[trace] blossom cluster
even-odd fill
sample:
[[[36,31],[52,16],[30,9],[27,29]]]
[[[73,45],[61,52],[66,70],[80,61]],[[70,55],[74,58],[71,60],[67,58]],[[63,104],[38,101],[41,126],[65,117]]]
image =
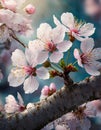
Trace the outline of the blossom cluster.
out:
[[[40,100],[47,98],[47,97],[52,95],[52,94],[56,92],[56,85],[53,83],[51,83],[49,87],[46,85],[44,86],[41,92]]]
[[[53,16],[55,24],[58,25],[54,28],[53,28],[47,23],[42,23],[37,30],[37,39],[32,40],[34,41],[29,41],[28,45],[29,46],[25,48],[25,53],[21,50],[17,49],[13,52],[11,57],[12,63],[14,67],[8,77],[8,81],[10,85],[11,86],[16,87],[24,83],[24,89],[25,93],[32,93],[36,90],[38,89],[39,84],[37,79],[35,78],[45,79],[49,79],[49,66],[50,68],[54,62],[55,65],[59,63],[64,56],[64,52],[67,52],[73,45],[73,39],[75,39],[80,40],[81,44],[81,48],[82,54],[81,52],[80,54],[78,49],[74,49],[74,56],[77,60],[79,66],[84,67],[87,73],[95,76],[100,74],[101,63],[97,60],[101,59],[100,52],[101,52],[101,48],[99,48],[93,49],[94,45],[94,41],[92,38],[88,38],[94,33],[95,30],[94,25],[90,23],[81,23],[83,22],[77,23],[77,21],[72,14],[67,12],[68,13],[64,13],[61,15],[61,19],[62,23],[54,16]],[[49,65],[47,69],[43,64],[48,61],[50,63],[50,67]],[[69,40],[66,40],[65,37],[66,32],[69,34],[70,38]]]
[[[101,108],[100,110],[101,106],[101,100],[96,100],[89,102],[86,104],[81,105],[83,106],[79,106],[81,107],[79,113],[79,115],[77,116],[75,116],[75,113],[73,112],[68,113],[64,115],[60,118],[59,118],[45,126],[42,130],[53,130],[51,129],[60,130],[68,130],[66,129],[73,130],[89,130],[91,127],[91,123],[89,119],[89,118],[94,117],[92,118],[97,117],[101,117]],[[79,117],[81,117],[80,119],[78,118],[77,117],[81,116]]]
[[[1,0],[0,3],[0,36],[1,34],[0,39],[0,43],[3,43],[7,41],[9,39],[10,41],[13,35],[13,39],[16,34],[21,35],[30,36],[33,32],[33,30],[31,24],[31,20],[28,15],[33,14],[35,12],[35,8],[34,6],[30,4],[23,8],[23,11],[20,11],[22,7],[22,5],[26,3],[26,1],[24,0]]]
[[[42,23],[37,30],[36,35],[37,33],[37,38],[32,40],[28,42],[26,47],[23,42],[22,44],[17,37],[17,35],[23,35],[27,36],[32,34],[33,30],[31,24],[32,21],[29,18],[30,15],[35,13],[35,7],[31,4],[26,5],[23,9],[23,13],[21,13],[22,4],[26,2],[25,0],[1,0],[0,11],[0,44],[5,43],[8,39],[11,43],[12,39],[16,39],[19,43],[25,47],[24,50],[18,49],[20,48],[15,49],[11,56],[11,60],[13,66],[9,75],[8,78],[9,85],[13,87],[17,87],[23,84],[23,88],[26,94],[33,93],[38,89],[39,85],[39,80],[41,79],[45,80],[51,77],[59,76],[64,79],[64,85],[70,72],[74,72],[77,71],[76,67],[73,65],[77,62],[79,66],[85,69],[87,73],[93,76],[97,76],[100,75],[101,65],[100,58],[101,60],[101,48],[94,48],[94,41],[91,37],[95,31],[94,25],[91,23],[87,23],[80,21],[80,22],[74,17],[72,13],[68,12],[61,14],[61,20],[58,20],[54,14],[53,16],[53,20],[56,26],[53,27],[47,23]],[[88,120],[90,108],[85,110],[83,118],[80,121],[77,117],[72,114],[63,116],[60,122],[60,119],[54,122],[56,130],[66,130],[68,125],[70,130],[74,130],[78,129],[82,127],[86,130],[88,130],[91,125],[89,120]],[[18,101],[10,94],[6,99],[6,103],[4,108],[7,113],[11,113],[20,112],[26,109],[22,97],[18,92]],[[73,45],[75,40],[78,40],[80,43],[80,49],[76,48],[74,50],[74,57],[77,61],[75,63],[68,63],[64,59],[64,53],[69,52]],[[50,86],[45,85],[42,89],[41,93],[40,100],[47,98],[56,92],[56,85],[53,83],[51,83]],[[0,69],[0,81],[3,77]],[[74,126],[70,124],[75,121]],[[66,35],[68,35],[68,40],[66,36]],[[93,109],[96,111],[97,108]],[[49,130],[49,125],[47,129]],[[89,123],[86,125],[84,124]]]

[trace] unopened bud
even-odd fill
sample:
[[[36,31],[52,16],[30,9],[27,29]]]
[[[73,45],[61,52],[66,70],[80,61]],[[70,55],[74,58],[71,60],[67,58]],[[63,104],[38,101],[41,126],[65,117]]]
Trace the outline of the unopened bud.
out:
[[[50,75],[50,78],[55,78],[53,77],[58,76],[58,71],[54,70],[50,70],[52,71],[49,71]]]
[[[43,63],[43,66],[46,68],[51,67],[51,65],[49,61],[47,61]]]
[[[35,12],[35,7],[31,4],[30,4],[25,7],[25,11],[29,14],[34,14]]]
[[[69,65],[65,67],[66,71],[72,72],[76,72],[77,70],[77,68],[71,64],[69,64]]]

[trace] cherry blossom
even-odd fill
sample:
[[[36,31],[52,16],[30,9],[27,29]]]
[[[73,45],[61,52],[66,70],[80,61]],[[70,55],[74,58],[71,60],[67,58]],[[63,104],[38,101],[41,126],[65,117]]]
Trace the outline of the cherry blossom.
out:
[[[35,12],[35,8],[32,4],[28,4],[25,8],[25,11],[29,14],[34,14]]]
[[[13,30],[13,33],[22,35],[29,36],[33,33],[33,30],[31,26],[31,20],[29,20],[25,17],[22,15],[18,13],[15,13],[11,11],[6,9],[7,10],[3,9],[0,9],[0,23],[6,25],[9,30],[11,31],[8,32],[8,36]]]
[[[68,130],[66,129],[71,130],[78,130],[76,129],[81,130],[89,130],[91,126],[91,124],[90,120],[86,117],[81,117],[83,118],[79,120],[76,116],[73,116],[75,115],[71,112],[72,113],[68,113],[64,115],[60,118],[59,118],[52,122],[47,125],[46,124],[46,128],[45,126],[42,130],[49,130],[53,129],[60,130]]]
[[[37,56],[33,55],[33,53],[28,49],[25,50],[25,55],[22,50],[16,49],[12,54],[12,55],[11,59],[14,67],[11,71],[11,72],[8,77],[8,79],[10,86],[16,87],[24,83],[24,89],[25,93],[32,93],[36,90],[38,89],[39,84],[36,78],[37,75],[40,79],[48,79],[49,77],[49,75],[48,70],[43,67],[36,68],[37,65],[40,64],[38,60],[37,61]]]
[[[4,8],[11,10],[15,12],[16,10],[17,4],[15,0],[1,0],[1,3]]]
[[[34,41],[29,41],[28,46],[24,46],[25,52],[17,48],[13,53],[9,48],[10,53],[12,53],[11,59],[13,67],[8,77],[8,81],[10,86],[15,87],[22,85],[25,92],[27,94],[35,92],[39,88],[39,84],[38,80],[41,79],[45,80],[49,78],[49,74],[48,69],[49,69],[51,76],[53,72],[53,77],[58,76],[64,79],[65,84],[69,83],[69,73],[76,71],[74,64],[70,63],[70,64],[66,63],[64,59],[58,65],[52,63],[58,63],[63,57],[65,52],[67,52],[72,46],[72,42],[68,40],[65,40],[65,33],[67,32],[68,36],[75,38],[81,42],[81,54],[78,49],[74,49],[74,56],[77,60],[79,66],[84,67],[88,74],[95,76],[100,75],[101,64],[99,61],[101,58],[101,48],[97,48],[93,49],[94,47],[94,40],[91,38],[89,38],[95,31],[94,25],[90,23],[78,22],[74,17],[72,13],[67,12],[61,15],[61,22],[53,15],[54,22],[57,26],[53,28],[47,23],[42,23],[37,30],[37,37]],[[16,41],[17,35],[21,35],[30,36],[34,32],[31,25],[32,21],[29,19],[31,14],[35,14],[35,7],[31,4],[26,5],[26,0],[1,0],[0,19],[0,41],[1,45],[0,46],[8,40],[10,42],[15,39]],[[67,130],[65,129],[74,130],[89,130],[91,126],[90,121],[88,117],[94,117],[99,114],[101,105],[101,103],[93,101],[91,104],[89,103],[86,104],[86,110],[84,106],[83,112],[80,113],[77,111],[65,114],[60,118],[50,123],[45,127],[41,130],[49,130],[53,129],[60,130]],[[34,103],[30,103],[25,107],[24,102],[20,94],[18,92],[17,97],[18,100],[15,99],[13,95],[8,95],[6,98],[6,103],[4,107],[6,113],[11,114],[11,113],[20,112],[25,110],[25,108],[29,111],[32,109],[36,108]],[[51,83],[49,86],[45,85],[42,89],[41,93],[40,100],[42,100],[50,96],[55,93],[57,89],[55,84]],[[2,50],[0,58],[0,64],[3,60],[7,65],[7,56],[10,57],[10,55],[6,50],[6,54]],[[47,70],[44,66],[46,62],[49,63],[49,67]],[[0,69],[0,81],[3,77],[2,73]],[[21,7],[25,14],[20,13]],[[77,116],[78,113],[82,115]],[[17,39],[19,43],[21,42]],[[24,2],[24,7],[23,5]]]
[[[45,85],[42,90],[41,93],[40,100],[44,99],[49,96],[52,95],[55,91],[56,93],[56,85],[53,83],[51,83],[49,87]]]
[[[77,60],[78,61],[78,65],[81,67],[84,67],[87,73],[94,76],[100,75],[100,73],[99,69],[101,69],[101,63],[98,61],[97,60],[101,59],[101,54],[100,56],[101,52],[101,48],[97,48],[93,49],[94,45],[94,40],[91,38],[84,40],[81,44],[81,48],[82,54],[79,54],[79,53],[78,49],[75,49],[74,52],[74,56]]]
[[[8,9],[14,12],[18,12],[19,9],[22,8],[23,4],[25,4],[27,0],[2,0],[0,1],[3,8]]]
[[[38,49],[42,52],[40,53],[41,59],[43,59],[47,60],[48,56],[49,56],[50,61],[56,63],[58,63],[59,62],[62,57],[63,59],[63,52],[65,52],[70,49],[70,48],[72,45],[73,44],[69,41],[63,41],[65,36],[64,28],[62,26],[58,26],[58,27],[52,29],[50,25],[46,23],[42,23],[44,24],[41,24],[39,28],[37,30],[37,37],[38,39],[33,41],[33,47],[32,47],[33,49],[36,45],[37,51]]]
[[[8,95],[6,98],[6,103],[4,107],[4,108],[6,112],[6,113],[10,113],[8,114],[17,112],[21,111],[20,112],[24,110],[25,108],[23,100],[20,94],[19,93],[17,94],[18,102],[16,100],[13,95]]]
[[[96,100],[89,102],[86,104],[86,108],[84,112],[86,115],[86,116],[91,117],[95,117],[100,116],[101,118],[101,100]]]
[[[63,25],[61,26],[64,26],[66,33],[67,31],[69,35],[75,37],[76,39],[81,41],[85,39],[83,38],[87,38],[92,35],[95,31],[94,25],[90,23],[78,22],[74,17],[72,13],[66,12],[68,13],[63,13],[61,16],[61,20],[62,24],[60,22],[55,16],[53,16],[54,20],[54,23],[58,26]]]

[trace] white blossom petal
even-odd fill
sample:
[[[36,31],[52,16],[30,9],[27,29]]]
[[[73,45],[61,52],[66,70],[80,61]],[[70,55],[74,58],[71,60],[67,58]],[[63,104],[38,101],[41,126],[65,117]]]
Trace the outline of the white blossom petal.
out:
[[[25,80],[24,85],[24,87],[23,87],[26,94],[31,93],[32,93],[38,89],[39,85],[38,81],[37,80],[34,76],[30,76]]]
[[[58,43],[62,42],[64,40],[65,34],[65,28],[64,27],[60,25],[61,26],[57,26],[57,27],[53,29],[51,34],[52,40],[55,44]]]
[[[29,64],[30,65],[33,67],[34,67],[38,64],[37,59],[37,55],[38,54],[34,55],[34,52],[33,52],[29,49],[26,48],[25,53],[27,61]]]
[[[100,69],[101,69],[101,62],[93,60],[92,59],[91,66],[93,67],[97,69],[97,70]]]
[[[90,23],[86,23],[88,24],[85,24],[81,27],[79,32],[80,36],[83,36],[88,37],[92,35],[95,31],[94,25]]]
[[[19,106],[17,102],[14,97],[15,96],[10,95],[6,97],[6,103],[4,107],[5,111],[8,113],[13,113],[19,110]]]
[[[36,54],[37,53],[43,50],[44,48],[44,44],[46,44],[41,41],[42,40],[36,39],[38,40],[29,41],[28,46],[28,47],[32,52]]]
[[[92,58],[92,59],[97,60],[101,59],[101,48],[96,48],[91,52]]]
[[[81,37],[79,34],[72,32],[72,36],[74,37],[79,41],[83,41],[89,37],[85,38]]]
[[[71,47],[72,46],[72,42],[68,41],[64,41],[62,42],[57,45],[57,50],[58,48],[60,52],[64,52],[68,51]]]
[[[61,20],[63,24],[69,28],[73,28],[74,26],[74,17],[72,13],[66,12],[68,13],[63,13],[61,16]]]
[[[85,64],[84,67],[87,73],[93,76],[97,76],[100,75],[100,71],[97,70],[99,69],[95,68],[95,64],[94,66],[92,65],[90,65],[90,66]]]
[[[61,23],[60,22],[55,16],[54,14],[53,17],[54,23],[58,26],[62,26],[64,28],[65,32],[71,32],[69,31],[71,30],[66,27]]]
[[[79,66],[83,67],[83,64],[82,64],[80,55],[78,49],[75,49],[74,52],[74,57],[77,59],[78,63]]]
[[[86,40],[82,41],[81,45],[81,49],[83,53],[87,53],[87,54],[92,51],[92,50],[94,46],[94,42],[93,38],[87,38],[89,39],[84,39]]]
[[[50,42],[51,40],[51,34],[50,36],[52,29],[50,25],[46,23],[42,23],[41,25],[40,23],[40,26],[37,30],[37,36],[40,40],[41,38],[41,41],[46,42]]]
[[[53,52],[50,56],[50,58],[49,58],[51,62],[58,63],[63,57],[63,53],[58,51],[57,52]]]
[[[41,67],[36,70],[37,76],[41,79],[48,79],[49,77],[49,73],[47,69],[43,67]]]
[[[61,25],[60,21],[57,19],[55,15],[53,15],[53,19],[54,23],[58,26],[59,25]]]
[[[39,52],[37,59],[38,64],[41,64],[45,62],[48,58],[48,51],[43,51]]]
[[[12,54],[11,61],[12,59],[12,64],[15,66],[19,67],[26,66],[27,65],[26,58],[22,50],[16,49]]]
[[[19,92],[18,91],[17,96],[19,103],[19,105],[22,106],[24,105],[24,102]]]
[[[16,71],[18,72],[11,72],[8,77],[8,81],[10,86],[14,87],[18,87],[19,86],[24,82],[26,76],[27,75],[23,74],[23,71],[22,73],[20,69],[18,70]]]

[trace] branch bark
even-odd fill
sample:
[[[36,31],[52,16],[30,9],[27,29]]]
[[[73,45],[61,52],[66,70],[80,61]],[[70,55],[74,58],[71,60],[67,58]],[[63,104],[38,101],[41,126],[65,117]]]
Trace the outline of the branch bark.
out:
[[[69,112],[85,102],[101,98],[101,76],[97,76],[99,77],[91,77],[84,80],[78,83],[74,83],[73,85],[69,86],[70,89],[69,90],[67,85],[63,87],[51,96],[44,100],[40,102],[35,103],[33,108],[29,110],[30,109],[27,109],[23,112],[17,113],[12,115],[8,117],[7,116],[0,119],[0,130],[39,130],[45,126],[45,125],[54,120]]]

